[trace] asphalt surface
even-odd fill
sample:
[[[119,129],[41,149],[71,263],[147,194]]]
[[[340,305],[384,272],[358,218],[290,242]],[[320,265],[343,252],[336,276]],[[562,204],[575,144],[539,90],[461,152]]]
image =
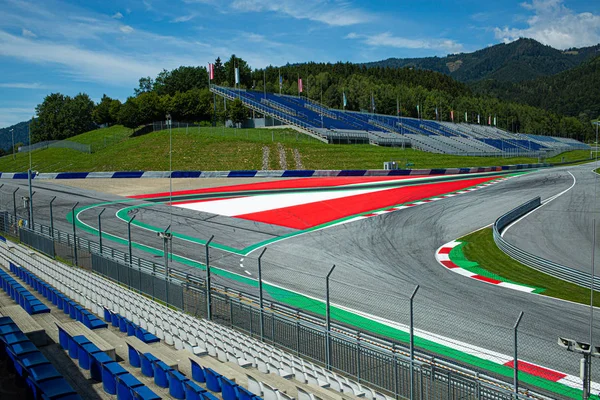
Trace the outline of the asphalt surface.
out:
[[[578,174],[591,169],[590,165],[539,171],[470,193],[356,222],[309,233],[272,244],[263,257],[263,276],[266,281],[319,298],[324,298],[325,276],[333,264],[337,266],[332,278],[332,303],[402,323],[408,324],[408,297],[417,283],[421,287],[415,299],[415,322],[416,328],[511,356],[513,349],[513,325],[521,310],[526,313],[519,330],[519,358],[578,376],[579,358],[559,348],[556,343],[558,335],[580,340],[588,340],[590,312],[588,307],[494,286],[457,275],[439,265],[434,256],[435,250],[445,243],[491,223],[502,214],[536,196],[548,198],[569,188],[573,181],[569,171]],[[159,206],[138,211],[137,219],[158,227],[165,227],[172,222],[174,231],[205,239],[214,234],[216,243],[240,246],[281,235],[290,231],[285,228]],[[68,231],[72,229],[65,216],[77,200],[81,206],[107,201],[120,201],[124,198],[93,191],[59,186],[54,182],[36,181],[34,185],[34,213],[36,222],[49,225],[49,202],[55,195],[54,207],[55,227]],[[252,277],[257,277],[256,259],[259,250],[245,257],[221,251],[211,250],[211,265]],[[127,202],[121,207],[111,206],[103,215],[102,230],[126,238],[127,225],[114,217],[115,210],[137,202]],[[0,209],[12,210],[12,192],[18,185],[17,200],[26,192],[26,182],[2,181],[5,185],[0,191]],[[204,262],[204,247],[175,239],[172,247],[176,254]],[[134,226],[132,230],[132,240],[162,249],[162,242],[155,234]],[[97,214],[101,207],[84,213],[83,220],[97,227]],[[559,230],[543,232],[546,237],[558,242],[564,237]],[[174,266],[203,276],[204,272],[190,267]],[[559,211],[560,201],[565,195],[550,204]],[[153,256],[136,251],[136,255],[149,260]],[[127,247],[104,242],[125,252]],[[27,215],[20,201],[18,214]],[[519,239],[519,245],[527,243],[530,237]],[[594,323],[596,332],[600,332],[600,323]],[[577,203],[567,203],[568,207],[577,208]]]
[[[600,176],[594,172],[596,168],[595,163],[585,165],[575,168],[571,168],[573,188],[558,198],[533,212],[505,231],[504,238],[522,249],[545,259],[586,272],[591,274],[592,260],[593,223],[596,219],[597,239],[595,245],[595,255],[600,257],[600,203],[598,199],[600,192]],[[596,268],[594,276],[600,276],[600,268]]]

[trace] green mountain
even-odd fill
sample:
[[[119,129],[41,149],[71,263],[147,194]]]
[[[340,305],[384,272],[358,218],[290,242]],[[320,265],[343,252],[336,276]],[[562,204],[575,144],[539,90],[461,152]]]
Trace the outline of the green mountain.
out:
[[[570,49],[563,51],[542,44],[532,39],[521,39],[507,44],[499,44],[470,53],[455,54],[444,57],[410,58],[391,58],[386,60],[363,64],[368,67],[386,67],[399,68],[410,67],[418,69],[425,69],[443,73],[463,82],[472,82],[487,79],[493,79],[503,82],[518,82],[556,74],[575,67],[594,56],[600,54],[600,44],[592,47]]]
[[[561,114],[587,118],[588,117],[595,118],[600,115],[600,54],[576,67],[552,76],[541,77],[531,81],[517,82],[504,82],[490,79],[481,81],[471,85],[476,92],[499,98],[528,104]]]
[[[8,127],[0,129],[0,148],[8,153],[11,151],[13,143],[12,140],[13,140],[12,136],[11,129],[14,129],[14,143],[17,144],[19,143],[26,144],[28,143],[29,132],[28,127],[29,121],[24,121]]]

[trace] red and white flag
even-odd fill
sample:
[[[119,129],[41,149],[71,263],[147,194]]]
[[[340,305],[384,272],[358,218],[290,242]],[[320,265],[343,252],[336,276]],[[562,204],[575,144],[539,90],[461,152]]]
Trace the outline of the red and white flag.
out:
[[[455,111],[451,110],[451,119],[453,123],[454,121],[454,112]]]
[[[490,125],[490,127],[492,123],[491,120],[491,114],[488,119],[488,125]]]
[[[210,63],[208,65],[209,79],[212,80],[214,79],[214,64]]]
[[[298,80],[298,87],[299,93],[302,93],[303,91],[303,85],[302,80],[300,77]]]

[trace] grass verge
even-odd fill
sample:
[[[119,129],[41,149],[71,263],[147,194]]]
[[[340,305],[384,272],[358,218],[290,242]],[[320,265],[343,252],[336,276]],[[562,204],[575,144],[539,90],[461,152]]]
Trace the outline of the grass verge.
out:
[[[543,295],[588,305],[590,300],[590,290],[537,271],[514,260],[497,247],[493,239],[492,227],[476,231],[458,240],[466,243],[463,247],[464,256],[471,262],[476,262],[480,268],[510,281],[543,289]],[[600,293],[594,292],[594,306],[600,306]]]
[[[488,166],[535,163],[538,159],[521,157],[515,158],[477,157],[458,156],[428,153],[415,150],[367,145],[335,145],[325,144],[307,136],[288,129],[238,129],[215,127],[173,128],[172,133],[172,154],[173,170],[261,170],[263,163],[263,147],[268,147],[270,155],[268,164],[271,169],[282,169],[278,147],[279,142],[284,148],[289,169],[299,168],[293,153],[300,153],[299,161],[304,169],[381,169],[385,161],[396,160],[403,166],[410,162],[413,169]],[[32,168],[40,172],[84,171],[169,170],[169,131],[160,131],[133,137],[130,130],[121,126],[115,126],[96,130],[68,139],[72,141],[92,145],[92,154],[83,153],[71,149],[51,148],[32,152]],[[0,171],[7,172],[26,171],[29,167],[29,154],[18,153],[15,161],[11,156],[0,158]],[[589,157],[589,152],[573,151],[552,158],[547,162],[560,162],[563,158],[567,161]]]

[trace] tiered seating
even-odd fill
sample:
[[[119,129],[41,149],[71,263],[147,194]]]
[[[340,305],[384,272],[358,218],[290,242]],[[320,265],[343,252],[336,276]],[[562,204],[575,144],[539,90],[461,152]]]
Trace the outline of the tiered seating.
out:
[[[47,359],[19,328],[10,317],[0,317],[0,352],[8,355],[19,377],[24,380],[34,399],[61,399],[74,400],[81,398]]]
[[[42,313],[49,313],[51,310],[38,300],[26,289],[6,272],[0,269],[0,282],[4,291],[11,296],[13,300],[19,304],[30,315]],[[15,267],[13,263],[10,265],[11,271]]]
[[[59,327],[59,343],[62,348],[67,351],[70,357],[79,361],[79,365],[82,369],[90,371],[90,375],[93,380],[103,383],[103,388],[106,393],[110,395],[117,395],[117,399],[127,399],[142,398],[147,400],[160,398],[106,353],[102,351],[84,335],[71,336],[68,332]]]
[[[144,328],[178,350],[186,348],[192,354],[208,354],[223,362],[235,363],[241,368],[252,366],[264,373],[275,374],[281,377],[292,377],[301,383],[329,387],[342,393],[353,395],[365,395],[370,399],[385,399],[384,395],[375,392],[339,375],[233,330],[205,320],[194,318],[182,312],[168,308],[120,286],[107,279],[81,269],[68,267],[45,257],[32,257],[18,245],[9,252],[0,246],[0,253],[28,267],[39,277],[87,306],[98,314],[104,314],[104,307],[116,312]],[[141,346],[148,346],[135,338],[129,336],[127,344],[134,340]],[[141,354],[147,352],[143,348]]]
[[[107,323],[110,323],[114,326],[118,328],[122,332],[127,333],[128,336],[135,336],[139,339],[145,343],[153,343],[158,342],[161,340],[150,332],[117,313],[113,312],[105,307],[104,308],[104,317]]]
[[[72,318],[82,323],[90,329],[106,328],[107,324],[102,321],[92,313],[64,295],[57,290],[40,279],[32,273],[10,262],[11,271],[54,304],[66,314]],[[36,299],[36,301],[44,307],[50,312],[48,308]]]

